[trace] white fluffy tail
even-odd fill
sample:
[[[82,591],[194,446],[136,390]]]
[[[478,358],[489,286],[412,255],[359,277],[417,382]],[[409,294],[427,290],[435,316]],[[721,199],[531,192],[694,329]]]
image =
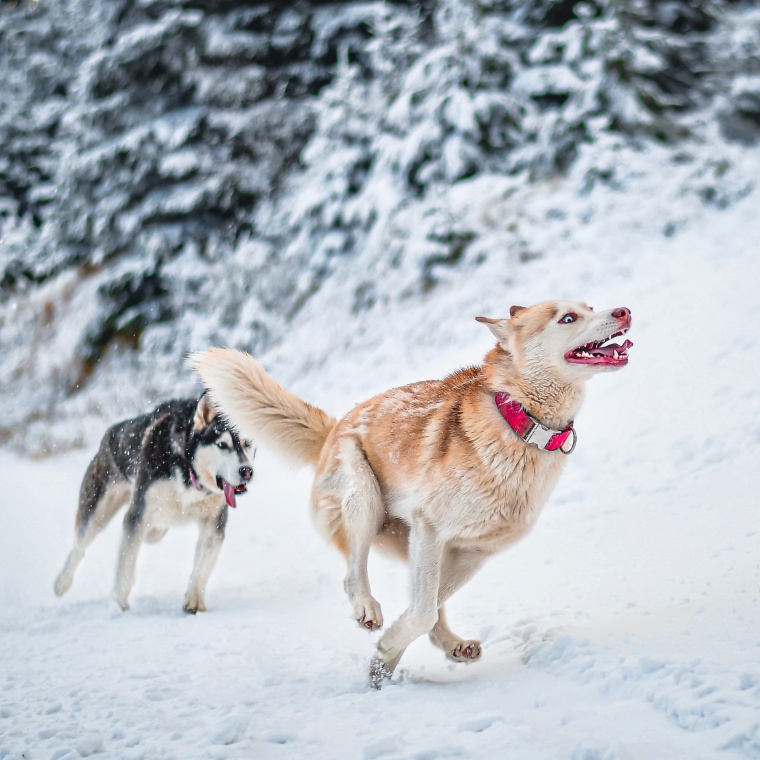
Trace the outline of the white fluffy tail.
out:
[[[187,362],[199,375],[212,400],[238,431],[255,442],[269,444],[282,453],[301,462],[316,464],[325,440],[337,421],[320,409],[305,402],[284,389],[270,377],[259,363],[247,353],[232,349],[215,348],[208,351],[191,354]]]

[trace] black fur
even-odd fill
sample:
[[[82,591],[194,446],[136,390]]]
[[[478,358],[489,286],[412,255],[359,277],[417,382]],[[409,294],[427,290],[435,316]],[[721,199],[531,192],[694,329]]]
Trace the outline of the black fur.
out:
[[[212,405],[202,397],[200,401],[193,399],[179,399],[162,403],[151,412],[116,424],[105,433],[98,452],[89,465],[81,486],[74,545],[54,585],[55,593],[60,596],[70,587],[77,567],[90,543],[123,506],[127,505],[113,597],[124,611],[129,608],[128,598],[134,583],[137,558],[142,542],[154,543],[162,538],[170,525],[190,519],[199,523],[199,535],[194,564],[183,609],[192,613],[205,610],[204,596],[206,583],[224,539],[232,493],[244,493],[253,473],[247,448],[219,416],[215,416]],[[197,472],[195,464],[201,448],[207,453],[214,444],[225,450],[204,459]],[[162,480],[171,481],[163,491],[154,491],[153,487]],[[209,462],[214,462],[222,470],[209,470]],[[164,493],[155,502],[151,493]]]
[[[219,416],[199,431],[192,429],[198,399],[176,399],[162,403],[151,412],[116,424],[107,431],[82,483],[78,521],[79,531],[84,530],[105,490],[120,480],[128,480],[135,485],[135,493],[126,519],[133,527],[138,524],[142,516],[145,493],[150,484],[160,479],[170,479],[179,471],[187,488],[194,488],[189,473],[198,445],[214,443],[224,432],[230,432],[236,453],[243,459],[246,453],[238,436]]]

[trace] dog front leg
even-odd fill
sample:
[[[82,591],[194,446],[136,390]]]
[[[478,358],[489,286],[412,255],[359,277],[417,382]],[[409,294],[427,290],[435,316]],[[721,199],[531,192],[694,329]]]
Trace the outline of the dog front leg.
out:
[[[433,644],[443,650],[447,657],[456,662],[474,662],[480,658],[482,651],[480,642],[476,640],[464,640],[449,628],[445,613],[444,602],[471,578],[484,562],[484,555],[481,553],[453,548],[446,550],[443,559],[438,599],[439,603],[438,620],[429,634],[430,639]]]
[[[122,538],[118,560],[116,577],[113,595],[114,600],[124,612],[129,609],[128,599],[135,581],[137,559],[145,531],[144,518],[145,503],[143,494],[138,489],[124,519]]]
[[[189,583],[183,606],[184,611],[193,614],[199,611],[207,611],[204,600],[206,585],[210,574],[216,562],[224,539],[228,507],[225,505],[217,520],[204,520],[199,523],[199,536],[196,548],[194,566]]]
[[[444,544],[433,526],[422,515],[418,514],[413,517],[410,527],[409,548],[409,558],[411,578],[411,602],[409,607],[381,638],[377,646],[378,651],[370,666],[370,685],[374,688],[380,688],[384,679],[390,677],[402,655],[411,642],[433,628],[438,618],[438,600]]]

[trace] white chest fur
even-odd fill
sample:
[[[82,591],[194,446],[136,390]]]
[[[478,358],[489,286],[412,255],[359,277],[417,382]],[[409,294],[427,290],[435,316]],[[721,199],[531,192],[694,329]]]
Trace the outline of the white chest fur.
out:
[[[521,443],[516,445],[509,457],[496,457],[489,467],[473,468],[465,466],[459,471],[439,473],[392,495],[388,506],[391,514],[410,521],[413,512],[420,510],[446,540],[455,544],[476,547],[487,552],[497,551],[523,537],[534,525],[562,470],[564,457],[554,452],[540,452],[536,449],[528,449]]]
[[[147,523],[154,527],[169,527],[190,520],[214,519],[225,506],[223,494],[200,491],[186,487],[180,475],[173,478],[156,481],[149,488],[146,495],[146,509],[145,518]]]

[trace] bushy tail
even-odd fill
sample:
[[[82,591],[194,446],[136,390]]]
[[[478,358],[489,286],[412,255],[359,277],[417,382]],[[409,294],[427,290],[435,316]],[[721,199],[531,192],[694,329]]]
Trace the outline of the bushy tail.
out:
[[[299,462],[316,464],[325,440],[337,421],[320,409],[305,402],[284,389],[269,376],[258,362],[247,353],[232,349],[215,348],[208,351],[191,354],[187,362],[199,375],[212,400],[238,431],[256,443],[265,443]]]

